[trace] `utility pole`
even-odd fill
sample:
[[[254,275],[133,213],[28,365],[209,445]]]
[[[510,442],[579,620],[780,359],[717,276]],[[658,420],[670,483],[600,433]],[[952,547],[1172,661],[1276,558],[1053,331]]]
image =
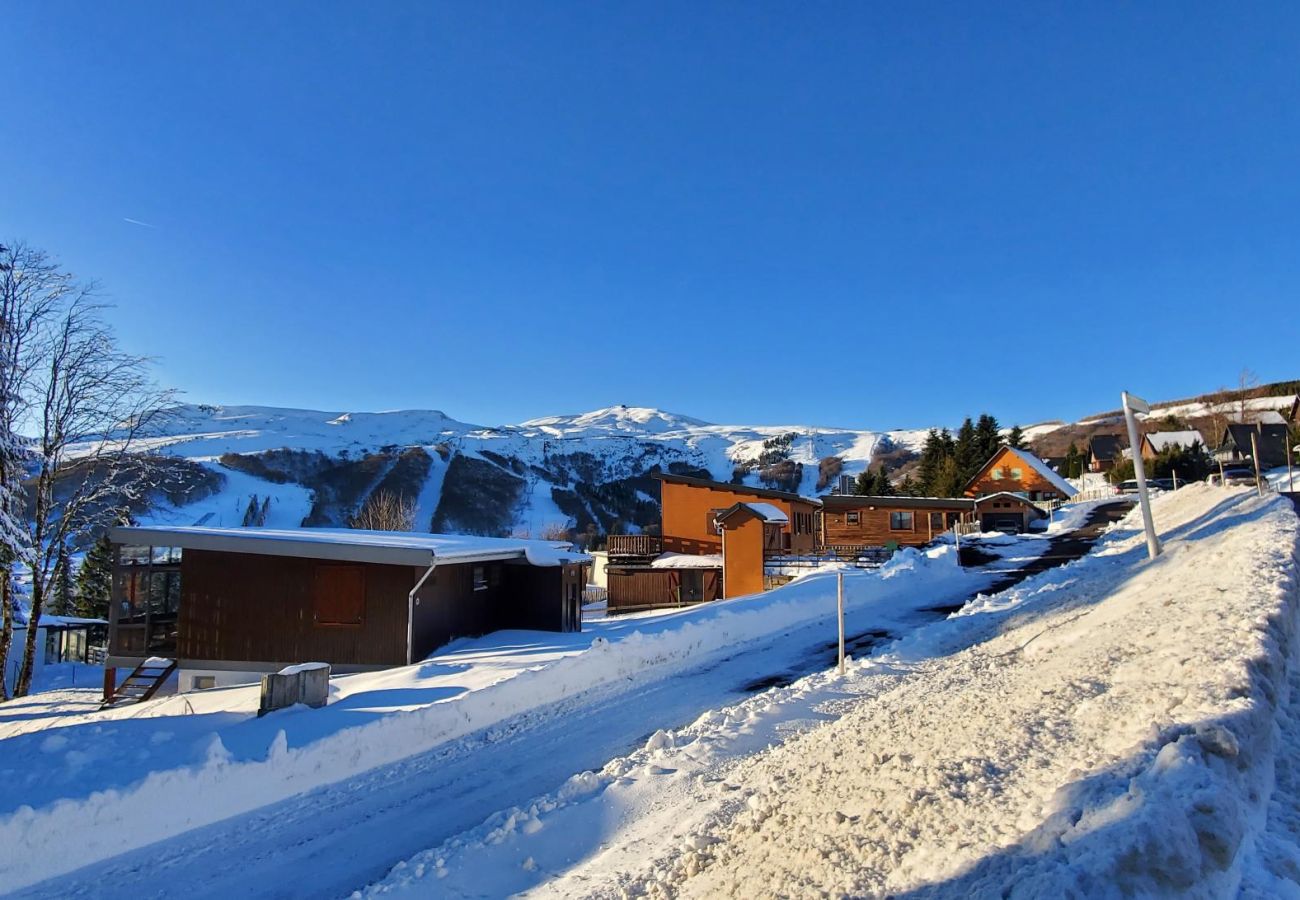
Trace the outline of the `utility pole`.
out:
[[[1130,454],[1133,458],[1135,477],[1138,484],[1138,494],[1146,535],[1149,558],[1154,560],[1161,552],[1161,545],[1156,532],[1150,506],[1149,496],[1143,461],[1140,450],[1140,441],[1135,413],[1150,413],[1150,406],[1146,401],[1125,391],[1121,395],[1123,409],[1130,441]]]

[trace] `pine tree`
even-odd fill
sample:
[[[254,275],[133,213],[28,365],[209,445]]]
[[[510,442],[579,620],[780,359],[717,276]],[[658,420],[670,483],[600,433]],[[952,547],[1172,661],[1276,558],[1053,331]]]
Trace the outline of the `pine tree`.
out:
[[[928,433],[922,449],[915,485],[922,493],[926,492],[935,481],[942,461],[951,454],[952,439],[946,428],[941,432],[931,429]]]
[[[111,600],[114,553],[106,532],[87,552],[77,573],[76,615],[89,618],[108,618]]]
[[[1068,447],[1061,468],[1061,474],[1067,478],[1076,478],[1081,476],[1083,469],[1083,459],[1075,443],[1072,441]]]
[[[979,460],[975,466],[982,465],[991,458],[1002,446],[1000,427],[995,417],[987,413],[983,413],[979,417],[975,427],[975,445],[977,449]],[[974,474],[973,470],[970,474]]]
[[[874,486],[874,474],[868,469],[864,469],[857,477],[854,482],[853,493],[860,496],[870,496]]]
[[[971,419],[967,417],[959,428],[954,445],[954,457],[959,471],[966,474],[968,479],[988,459],[977,444],[976,431]],[[948,496],[936,492],[935,496]]]
[[[76,601],[71,559],[66,544],[60,544],[58,551],[53,574],[50,607],[53,614],[66,616],[72,614]]]
[[[1024,436],[1022,428],[1018,424],[1012,426],[1006,440],[1006,445],[1014,449],[1024,449]]]
[[[888,468],[883,462],[876,476],[876,483],[875,488],[877,496],[892,496],[895,492],[894,487],[888,473]]]
[[[955,457],[948,457],[941,463],[935,483],[930,486],[928,491],[931,496],[944,497],[956,497],[961,495],[967,480],[960,468]]]

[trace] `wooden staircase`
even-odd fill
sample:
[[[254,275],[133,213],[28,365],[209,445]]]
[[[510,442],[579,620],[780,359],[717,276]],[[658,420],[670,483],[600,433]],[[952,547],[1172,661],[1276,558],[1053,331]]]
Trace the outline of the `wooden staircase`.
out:
[[[147,701],[160,689],[177,667],[176,660],[159,660],[149,659],[138,665],[101,705],[101,709]]]

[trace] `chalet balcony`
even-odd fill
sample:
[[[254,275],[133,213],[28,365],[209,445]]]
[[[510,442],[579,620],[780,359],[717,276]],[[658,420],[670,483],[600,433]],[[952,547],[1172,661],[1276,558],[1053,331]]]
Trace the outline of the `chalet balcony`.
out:
[[[630,557],[651,558],[659,555],[662,551],[662,539],[657,535],[635,534],[631,535],[609,535],[607,549],[610,557]]]

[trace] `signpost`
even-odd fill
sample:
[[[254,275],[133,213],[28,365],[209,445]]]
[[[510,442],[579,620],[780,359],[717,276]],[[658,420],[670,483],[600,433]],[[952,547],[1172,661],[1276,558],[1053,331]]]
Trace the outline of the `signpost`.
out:
[[[1151,512],[1148,489],[1141,452],[1141,446],[1135,413],[1150,413],[1150,406],[1146,401],[1125,391],[1122,395],[1122,405],[1130,442],[1130,453],[1133,459],[1135,478],[1138,484],[1138,495],[1146,534],[1149,559],[1155,559],[1161,552],[1161,547],[1155,528]]]
[[[837,574],[837,607],[838,629],[838,673],[843,677],[845,670],[845,640],[844,617],[843,573],[841,569]]]

